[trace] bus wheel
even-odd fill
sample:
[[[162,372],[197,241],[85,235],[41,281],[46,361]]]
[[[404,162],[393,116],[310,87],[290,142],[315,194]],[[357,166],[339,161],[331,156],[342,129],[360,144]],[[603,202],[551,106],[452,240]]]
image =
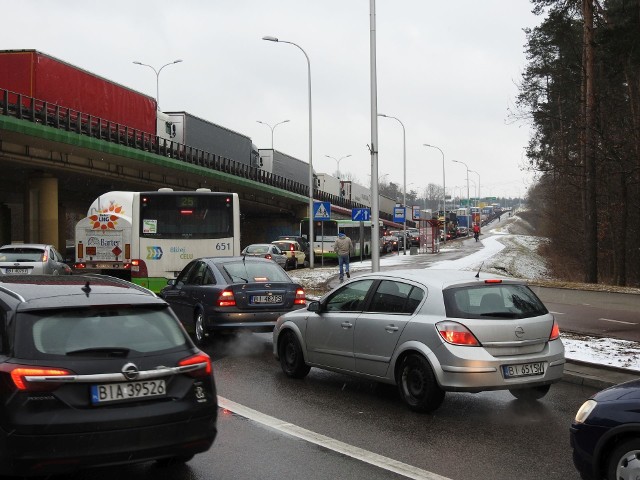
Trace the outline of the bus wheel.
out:
[[[203,311],[199,310],[196,314],[194,324],[195,339],[195,343],[199,346],[203,346],[207,343],[209,338],[204,324],[205,320]]]

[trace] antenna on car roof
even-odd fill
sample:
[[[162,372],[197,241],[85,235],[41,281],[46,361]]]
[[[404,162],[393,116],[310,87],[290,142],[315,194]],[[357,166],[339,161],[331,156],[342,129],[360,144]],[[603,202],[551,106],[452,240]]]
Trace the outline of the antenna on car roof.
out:
[[[484,260],[478,270],[477,275],[476,273],[475,278],[479,278],[480,272],[482,267],[484,263]]]
[[[85,285],[81,290],[85,293],[88,298],[91,291],[90,283],[88,280]]]

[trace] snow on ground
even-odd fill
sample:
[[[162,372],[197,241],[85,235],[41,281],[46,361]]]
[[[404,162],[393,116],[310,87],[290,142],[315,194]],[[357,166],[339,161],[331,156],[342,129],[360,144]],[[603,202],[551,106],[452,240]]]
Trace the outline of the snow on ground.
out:
[[[531,227],[517,215],[502,221],[500,225],[481,236],[482,248],[469,255],[459,259],[437,261],[427,268],[434,269],[475,270],[530,280],[541,280],[550,279],[545,259],[537,254],[537,247],[548,239],[529,235]],[[562,338],[567,359],[640,371],[640,343],[608,338],[587,337],[570,333],[563,333]],[[318,262],[313,270],[309,269],[290,271],[290,276],[303,285],[308,291],[325,293],[327,282],[337,276],[337,266],[333,264],[322,265]],[[415,262],[415,256],[398,254],[388,254],[380,257],[380,267],[400,267]],[[351,272],[371,271],[371,260],[351,260]],[[457,241],[449,243],[440,250],[440,255],[462,249],[462,242]],[[315,294],[309,298],[318,298]]]

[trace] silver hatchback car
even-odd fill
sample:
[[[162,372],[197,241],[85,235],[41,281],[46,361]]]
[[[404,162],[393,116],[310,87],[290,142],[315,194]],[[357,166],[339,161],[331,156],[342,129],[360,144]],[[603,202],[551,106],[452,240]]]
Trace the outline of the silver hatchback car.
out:
[[[273,334],[273,352],[287,376],[301,379],[314,367],[350,374],[398,386],[400,395],[410,409],[420,412],[434,411],[442,404],[446,391],[478,392],[488,390],[508,390],[517,398],[540,399],[549,391],[550,385],[562,379],[565,356],[557,322],[539,299],[523,281],[465,271],[427,270],[414,269],[364,274],[343,284],[306,308],[287,313],[278,319]]]
[[[46,244],[11,244],[0,247],[0,274],[29,274],[36,275],[40,274],[63,275],[68,275],[73,274],[70,266],[65,263],[61,254],[56,250],[54,246]]]

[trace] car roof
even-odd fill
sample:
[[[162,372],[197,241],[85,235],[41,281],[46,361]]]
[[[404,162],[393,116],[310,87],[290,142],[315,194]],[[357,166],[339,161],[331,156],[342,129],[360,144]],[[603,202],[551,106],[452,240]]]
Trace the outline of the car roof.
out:
[[[0,247],[0,249],[11,248],[40,248],[44,249],[53,246],[49,244],[23,243],[20,243],[18,244],[7,244]]]
[[[221,257],[204,257],[197,259],[200,260],[207,261],[216,264],[234,263],[239,261],[259,263],[260,262],[270,264],[274,264],[274,261],[261,257],[256,257],[240,255],[241,256]]]
[[[440,290],[455,286],[466,286],[480,284],[484,284],[486,280],[500,280],[505,283],[525,284],[523,280],[481,272],[477,278],[477,271],[444,270],[434,269],[405,269],[372,273],[366,273],[357,277],[359,279],[370,277],[399,280],[403,279],[420,283],[428,288]]]
[[[154,293],[147,289],[121,279],[104,275],[92,274],[80,275],[61,276],[49,275],[13,275],[0,277],[0,295],[5,294],[5,301],[8,297],[21,304],[18,309],[23,310],[75,307],[82,307],[102,305],[115,305],[148,303],[165,304],[163,300],[159,299]]]

